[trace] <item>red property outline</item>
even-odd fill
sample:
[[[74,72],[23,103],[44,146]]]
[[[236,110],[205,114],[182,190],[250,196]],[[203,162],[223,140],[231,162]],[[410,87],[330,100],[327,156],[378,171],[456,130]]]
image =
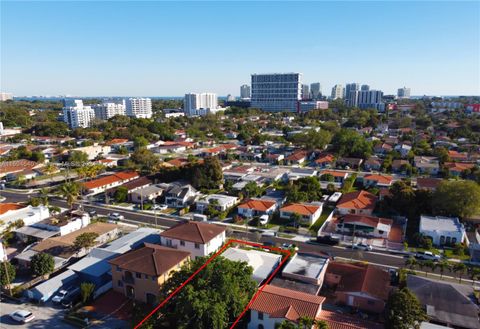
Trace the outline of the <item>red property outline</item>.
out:
[[[257,291],[250,301],[246,306],[242,312],[237,318],[230,328],[233,329],[238,323],[248,310],[253,302],[257,299],[259,295],[263,290],[266,284],[267,284],[271,281],[283,264],[287,261],[291,254],[290,250],[285,250],[280,248],[267,246],[242,240],[230,239],[222,248],[213,255],[198,269],[187,279],[178,287],[164,300],[158,305],[141,321],[133,329],[138,329],[155,313],[162,307],[173,297],[186,285],[201,271],[215,258],[221,254],[230,244],[235,243],[245,244],[251,246],[266,249],[283,253],[287,257],[284,257],[280,263],[275,269],[265,282]]]

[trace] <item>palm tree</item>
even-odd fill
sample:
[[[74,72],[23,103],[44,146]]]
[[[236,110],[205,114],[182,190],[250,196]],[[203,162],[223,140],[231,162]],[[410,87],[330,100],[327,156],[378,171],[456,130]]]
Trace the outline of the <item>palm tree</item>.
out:
[[[467,271],[467,266],[463,263],[459,263],[455,265],[454,266],[453,268],[454,272],[458,273],[459,277],[459,283],[461,283],[462,277],[464,273],[465,275],[466,269]]]
[[[480,268],[472,266],[470,266],[468,270],[469,275],[471,280],[472,280],[472,285],[476,284],[475,283],[475,280],[479,278],[480,276]]]
[[[440,271],[441,278],[442,280],[443,276],[445,269],[450,269],[450,265],[447,261],[443,260],[435,264],[435,268],[438,268]]]
[[[61,185],[59,190],[59,194],[66,199],[67,203],[72,210],[73,206],[73,205],[78,198],[80,194],[80,187],[78,183],[76,182],[67,182],[62,185]]]
[[[43,205],[48,207],[49,205],[49,190],[47,188],[43,188],[39,190],[39,198],[40,198]]]
[[[322,320],[315,320],[314,323],[317,329],[329,329],[329,327],[326,321]]]
[[[412,271],[418,263],[416,259],[414,257],[410,257],[406,260],[405,264],[408,268],[409,267]]]
[[[303,329],[309,329],[313,326],[314,322],[314,319],[307,317],[300,317],[299,321],[298,328]]]
[[[431,260],[426,260],[423,265],[427,268],[433,271],[435,267],[435,263]],[[428,272],[426,268],[425,273],[426,277],[429,275],[427,274]]]

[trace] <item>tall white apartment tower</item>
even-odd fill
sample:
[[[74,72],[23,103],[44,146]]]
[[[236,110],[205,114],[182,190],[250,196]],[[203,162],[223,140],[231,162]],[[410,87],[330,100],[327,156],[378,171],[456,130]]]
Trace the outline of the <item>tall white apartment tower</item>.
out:
[[[216,93],[191,93],[185,94],[184,103],[184,112],[186,116],[192,116],[199,115],[203,113],[209,113],[214,112],[218,107],[218,99]],[[205,111],[198,111],[203,110]]]
[[[245,84],[240,87],[240,95],[241,99],[250,99],[251,95],[251,89],[249,85]]]
[[[107,120],[117,115],[121,115],[125,116],[126,114],[126,109],[125,100],[123,100],[119,102],[105,102],[105,101],[101,104],[95,105],[94,108],[95,113],[95,117],[102,120]]]
[[[312,98],[315,99],[320,99],[321,95],[321,84],[318,82],[314,83],[311,83],[310,86],[310,93]]]
[[[84,106],[82,100],[64,100],[63,117],[64,122],[68,124],[70,128],[80,128],[78,127],[86,128],[90,126],[92,121],[95,117],[95,113],[93,109],[89,106]]]
[[[128,116],[138,118],[152,118],[152,106],[150,98],[129,98],[125,100],[126,114]]]
[[[343,99],[344,95],[344,89],[343,85],[339,84],[336,84],[332,89],[331,97],[333,100],[338,99]]]
[[[399,88],[397,91],[397,97],[403,99],[409,99],[410,97],[410,88],[402,87],[404,88]]]
[[[302,73],[275,73],[273,74],[252,74],[251,79],[252,82],[251,107],[260,109],[265,111],[276,112],[286,111],[290,112],[294,112],[298,111],[298,105],[302,95]]]

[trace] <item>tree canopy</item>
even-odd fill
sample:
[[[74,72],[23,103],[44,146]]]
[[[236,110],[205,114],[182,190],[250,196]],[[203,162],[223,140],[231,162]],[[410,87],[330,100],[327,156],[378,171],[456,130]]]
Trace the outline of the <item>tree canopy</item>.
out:
[[[192,185],[196,188],[211,189],[215,189],[220,187],[223,183],[223,173],[222,168],[219,161],[217,157],[205,157],[204,162],[195,166],[194,171],[192,178]]]
[[[367,141],[364,136],[351,129],[342,129],[337,133],[335,134],[332,140],[333,149],[341,156],[345,156],[361,158],[365,159],[372,154],[372,143]]]
[[[0,286],[4,287],[12,283],[15,278],[16,274],[16,272],[15,268],[10,262],[6,261],[4,262],[0,262]]]
[[[386,305],[386,317],[385,328],[390,329],[419,329],[421,322],[425,321],[428,319],[423,308],[415,295],[407,288],[403,288],[391,294]]]
[[[54,259],[52,255],[45,253],[37,253],[32,257],[30,262],[31,268],[32,273],[36,276],[40,276],[48,274],[52,272],[53,272],[55,263],[54,264]]]
[[[97,233],[93,232],[86,232],[77,236],[74,241],[74,245],[75,249],[80,250],[84,248],[90,248],[94,246],[96,242],[95,241],[98,237],[99,236]]]
[[[316,177],[302,177],[287,187],[286,191],[287,201],[290,202],[297,202],[318,201],[322,198],[321,185]]]
[[[433,206],[437,213],[444,215],[459,217],[464,219],[476,214],[480,213],[480,186],[476,183],[472,181],[442,181],[434,193]]]

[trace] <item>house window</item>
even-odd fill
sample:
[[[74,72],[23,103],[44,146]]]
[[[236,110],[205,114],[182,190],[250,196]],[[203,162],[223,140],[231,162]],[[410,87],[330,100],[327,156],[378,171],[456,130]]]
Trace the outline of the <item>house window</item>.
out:
[[[141,273],[136,272],[136,278],[141,279]]]
[[[180,243],[181,246],[185,246],[185,241],[181,240]]]
[[[263,320],[264,316],[263,312],[258,312],[258,318],[259,320]]]
[[[170,247],[172,246],[172,240],[168,239],[166,241],[166,245]]]
[[[200,249],[200,245],[197,243],[195,243],[195,249]]]
[[[119,272],[121,272],[121,268],[117,265],[116,267],[116,271]]]
[[[118,280],[117,285],[118,283],[118,287],[123,287],[123,283],[122,280]]]

